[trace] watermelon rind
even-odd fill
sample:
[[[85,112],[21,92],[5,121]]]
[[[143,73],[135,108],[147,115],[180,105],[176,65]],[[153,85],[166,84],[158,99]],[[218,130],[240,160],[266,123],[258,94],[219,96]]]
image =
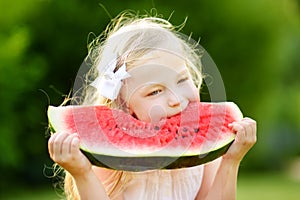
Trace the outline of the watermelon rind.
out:
[[[228,143],[221,147],[219,146],[215,149],[206,153],[202,153],[197,155],[186,155],[178,157],[163,156],[159,156],[141,157],[140,156],[134,157],[122,157],[99,154],[89,152],[81,148],[82,153],[90,160],[93,165],[106,168],[118,170],[127,171],[137,172],[150,170],[161,169],[175,169],[191,167],[207,163],[211,161],[216,159],[225,154],[231,145],[233,143],[234,139]]]
[[[121,150],[112,146],[111,146],[107,148],[102,147],[104,148],[97,147],[97,151],[94,151],[90,148],[85,146],[84,142],[82,143],[80,148],[84,151],[89,153],[93,155],[99,155],[99,154],[110,157],[112,155],[119,158],[126,157],[178,157],[187,156],[204,155],[217,150],[223,147],[232,142],[235,138],[235,134],[233,133],[229,133],[228,136],[224,138],[217,141],[213,141],[212,143],[208,143],[208,142],[200,148],[191,150],[187,145],[184,149],[180,148],[176,149],[172,148],[171,150],[167,148],[160,149],[156,151],[143,151],[133,152],[137,150],[132,150],[131,152],[127,151]]]
[[[140,151],[132,150],[134,151],[127,151],[123,149],[120,149],[113,145],[106,146],[100,145],[92,146],[84,141],[81,141],[80,148],[84,155],[90,160],[92,164],[97,166],[102,167],[126,171],[141,171],[157,169],[173,169],[189,167],[203,164],[211,161],[225,154],[235,138],[235,134],[231,132],[224,133],[227,136],[203,145],[200,149],[190,149],[187,145],[184,150],[183,148],[173,149],[165,148],[150,152],[144,150]],[[66,119],[65,112],[61,112],[61,107],[48,106],[48,115],[50,130],[51,132],[55,132],[55,130],[64,131],[70,131],[70,127],[67,127],[67,122],[62,119]],[[237,112],[232,113],[235,119],[242,119],[243,116],[237,105],[232,102],[224,102],[230,107]]]

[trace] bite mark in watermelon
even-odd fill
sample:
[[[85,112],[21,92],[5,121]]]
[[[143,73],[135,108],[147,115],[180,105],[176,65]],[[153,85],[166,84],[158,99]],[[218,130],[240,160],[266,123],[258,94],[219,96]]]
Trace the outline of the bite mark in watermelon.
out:
[[[190,104],[187,108],[179,114],[152,124],[138,120],[123,111],[115,109],[111,109],[105,106],[71,106],[57,107],[49,106],[48,115],[50,126],[57,132],[62,132],[77,133],[80,138],[82,151],[94,165],[120,170],[133,171],[140,171],[154,169],[170,169],[188,167],[202,164],[218,158],[225,153],[236,136],[228,126],[231,122],[241,120],[242,114],[238,107],[232,102],[213,103],[203,102],[195,102]]]

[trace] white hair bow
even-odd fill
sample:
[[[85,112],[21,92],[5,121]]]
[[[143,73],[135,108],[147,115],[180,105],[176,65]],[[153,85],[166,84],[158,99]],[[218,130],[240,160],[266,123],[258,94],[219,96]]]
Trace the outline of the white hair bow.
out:
[[[131,76],[126,71],[126,67],[125,60],[123,65],[115,72],[113,72],[117,64],[117,57],[115,57],[115,58],[111,64],[110,63],[107,71],[106,71],[102,77],[97,77],[90,85],[94,87],[98,90],[99,94],[111,100],[115,100],[117,97],[120,91],[122,84],[122,80],[127,78]],[[98,69],[100,72],[99,68]]]

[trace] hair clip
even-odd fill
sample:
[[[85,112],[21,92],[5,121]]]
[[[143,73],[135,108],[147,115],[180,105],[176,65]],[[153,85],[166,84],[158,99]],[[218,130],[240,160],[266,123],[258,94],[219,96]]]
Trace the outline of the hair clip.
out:
[[[115,100],[117,97],[120,91],[123,82],[121,81],[131,76],[126,71],[126,65],[124,61],[124,64],[115,72],[112,71],[116,68],[117,61],[117,56],[109,66],[108,70],[106,71],[102,77],[97,77],[90,85],[94,87],[98,90],[99,94],[111,100]]]

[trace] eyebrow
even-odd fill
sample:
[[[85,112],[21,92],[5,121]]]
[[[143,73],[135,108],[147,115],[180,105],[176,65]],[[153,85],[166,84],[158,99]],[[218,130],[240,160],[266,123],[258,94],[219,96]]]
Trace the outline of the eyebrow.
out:
[[[144,91],[148,89],[151,89],[151,87],[158,87],[156,86],[161,84],[158,82],[151,82],[147,84],[142,87],[141,86],[142,91]],[[185,67],[186,68],[181,71],[177,73],[177,77],[179,77],[185,75],[190,75],[189,70]]]
[[[140,88],[142,93],[147,92],[147,90],[149,90],[153,88],[157,87],[161,84],[158,82],[151,82],[145,85]]]
[[[185,67],[185,69],[184,69],[180,72],[178,73],[179,77],[181,75],[188,74],[189,75],[190,74],[188,69]]]

